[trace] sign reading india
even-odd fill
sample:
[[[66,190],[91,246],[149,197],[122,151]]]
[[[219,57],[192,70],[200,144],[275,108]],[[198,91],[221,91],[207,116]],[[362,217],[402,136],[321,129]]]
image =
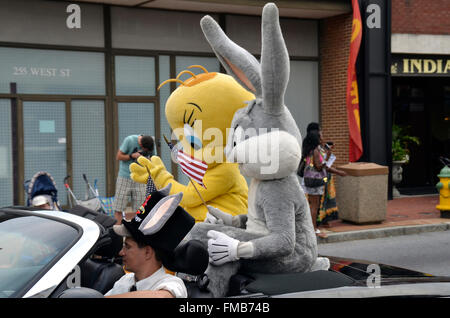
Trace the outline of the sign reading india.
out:
[[[446,58],[436,57],[409,56],[404,56],[392,55],[391,72],[392,76],[450,76],[450,59]]]

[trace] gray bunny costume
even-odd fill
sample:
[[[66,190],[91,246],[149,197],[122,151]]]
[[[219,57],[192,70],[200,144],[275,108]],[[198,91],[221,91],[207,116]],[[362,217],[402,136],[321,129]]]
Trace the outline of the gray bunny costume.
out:
[[[242,174],[252,179],[249,189],[247,215],[232,216],[210,206],[206,222],[196,223],[189,234],[189,238],[200,240],[208,244],[210,263],[206,272],[210,280],[209,288],[215,297],[222,297],[226,295],[230,277],[240,269],[252,272],[269,273],[304,272],[329,268],[329,259],[317,257],[317,242],[307,200],[296,176],[296,172],[301,156],[301,136],[295,121],[284,103],[284,96],[289,77],[289,57],[280,29],[277,7],[272,2],[264,6],[262,17],[262,46],[261,65],[252,55],[229,39],[211,17],[205,16],[201,21],[201,27],[207,39],[224,68],[244,87],[255,94],[256,99],[249,102],[247,107],[240,109],[235,113],[225,151],[228,161],[238,162]],[[261,154],[260,148],[269,153],[270,160],[259,155],[254,161],[251,155]]]

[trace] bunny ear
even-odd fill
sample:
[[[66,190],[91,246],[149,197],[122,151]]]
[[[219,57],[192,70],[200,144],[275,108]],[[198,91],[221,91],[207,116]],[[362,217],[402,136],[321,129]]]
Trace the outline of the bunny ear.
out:
[[[162,199],[155,205],[145,219],[144,219],[138,229],[145,235],[149,235],[157,233],[166,223],[173,214],[178,206],[182,198],[183,194],[181,192],[174,195],[169,196]]]
[[[279,19],[278,9],[274,3],[269,3],[264,6],[262,16],[262,48],[261,59],[262,81],[262,92],[263,106],[268,113],[277,114],[281,112],[284,104],[284,96],[289,78],[289,56],[281,31]]]
[[[167,186],[159,190],[159,192],[165,196],[167,196],[171,193],[170,192],[172,185],[170,182]]]
[[[247,51],[232,41],[228,38],[214,19],[209,16],[204,16],[200,22],[202,30],[207,40],[221,63],[228,73],[234,77],[244,88],[250,91],[258,97],[262,97],[261,82],[261,68],[257,59]]]

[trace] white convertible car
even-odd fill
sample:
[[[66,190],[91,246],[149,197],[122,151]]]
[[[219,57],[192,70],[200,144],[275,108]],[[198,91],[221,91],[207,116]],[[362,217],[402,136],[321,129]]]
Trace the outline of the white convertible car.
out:
[[[68,212],[35,210],[24,207],[0,207],[0,298],[79,298],[102,297],[124,273],[118,253],[122,243],[122,238],[115,235],[111,229],[115,220],[103,214],[76,207]],[[230,297],[352,297],[405,297],[412,296],[450,297],[450,277],[440,277],[383,264],[374,264],[379,272],[370,270],[374,265],[367,261],[354,260],[330,257],[331,268],[327,271],[279,274],[240,273],[231,279],[229,293]],[[194,266],[187,266],[188,271],[176,273],[186,281],[189,298],[210,297],[207,288],[208,279],[203,272],[207,265],[207,258]]]

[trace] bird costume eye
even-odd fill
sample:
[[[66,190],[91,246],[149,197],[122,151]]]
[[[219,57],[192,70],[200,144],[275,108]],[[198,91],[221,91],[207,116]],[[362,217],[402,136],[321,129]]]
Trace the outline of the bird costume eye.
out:
[[[188,123],[184,124],[184,134],[188,143],[189,143],[194,150],[197,150],[202,148],[202,143],[200,139],[195,134],[193,129]]]

